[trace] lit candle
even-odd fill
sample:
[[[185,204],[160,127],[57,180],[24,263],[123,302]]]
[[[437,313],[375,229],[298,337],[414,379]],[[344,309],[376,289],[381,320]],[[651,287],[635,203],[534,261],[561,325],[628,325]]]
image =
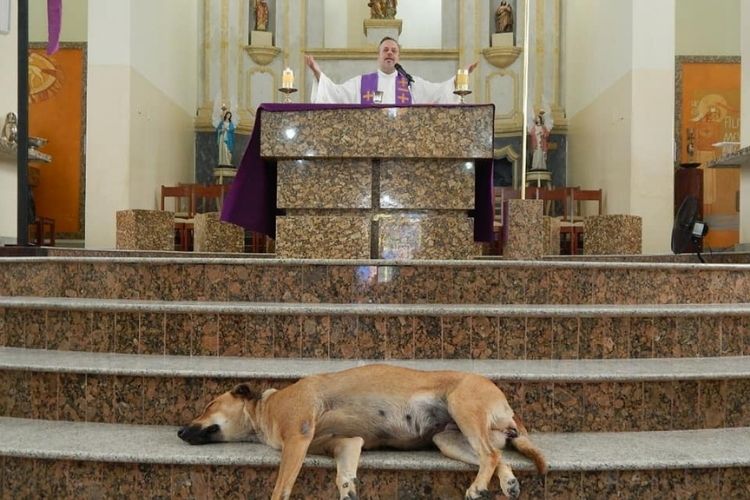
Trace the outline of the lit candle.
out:
[[[290,88],[288,89],[294,88],[294,78],[293,71],[289,68],[283,69],[282,78],[282,88]]]
[[[468,69],[458,69],[456,77],[456,90],[468,90]]]

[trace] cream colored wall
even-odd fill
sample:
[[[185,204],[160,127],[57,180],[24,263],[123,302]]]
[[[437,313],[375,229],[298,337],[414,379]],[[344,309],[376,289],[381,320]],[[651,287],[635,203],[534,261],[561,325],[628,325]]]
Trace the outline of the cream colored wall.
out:
[[[87,248],[115,248],[115,211],[129,208],[130,148],[130,45],[131,29],[129,4],[118,0],[98,0],[88,3],[88,17],[91,21],[88,34],[87,113],[86,161],[87,165],[86,185],[85,244]]]
[[[601,187],[604,192],[604,213],[630,213],[629,192],[624,187],[630,185],[631,142],[630,131],[632,119],[630,105],[632,98],[631,62],[632,58],[632,8],[629,3],[610,0],[591,2],[587,0],[567,0],[563,3],[567,23],[565,30],[566,58],[564,62],[567,92],[565,99],[569,125],[568,140],[568,185],[588,188]]]
[[[4,123],[5,115],[9,112],[17,112],[17,33],[17,0],[11,0],[11,30],[9,34],[0,34],[0,60],[4,61],[0,73],[0,122]],[[0,155],[0,245],[16,241],[17,231],[17,166],[16,159]]]
[[[366,46],[366,40],[363,29],[363,20],[370,17],[369,8],[366,2],[353,2],[349,1],[347,11],[347,22],[346,26],[347,38],[347,48],[354,48]]]
[[[602,94],[612,87],[631,70],[632,44],[632,8],[629,2],[613,0],[563,0],[565,24],[564,32],[566,48],[563,65],[565,69],[566,107],[569,118],[594,102]]]
[[[192,181],[194,166],[194,139],[192,122],[196,107],[198,25],[189,25],[196,21],[198,0],[175,2],[149,9],[150,2],[139,0],[127,3],[116,0],[98,0],[89,4],[89,82],[88,86],[86,248],[115,248],[115,215],[118,210],[138,208],[152,209],[157,207],[157,195],[160,185]]]
[[[160,200],[160,186],[194,182],[194,138],[193,117],[180,106],[177,101],[163,92],[137,71],[132,71],[130,75],[131,106],[130,111],[130,184],[129,208],[158,208]]]
[[[131,12],[131,22],[136,35],[131,38],[131,59],[132,63],[130,125],[130,208],[157,208],[160,201],[160,186],[194,181],[194,140],[193,117],[197,107],[198,57],[198,0],[162,0],[156,3],[149,0],[133,0]]]
[[[676,55],[735,56],[739,54],[740,46],[740,25],[738,18],[740,10],[741,0],[720,0],[720,2],[707,2],[703,0],[677,0],[676,5]]]
[[[343,2],[340,0],[324,0],[324,22],[323,27],[324,43],[324,47],[329,48],[346,48],[349,36],[348,29],[342,29],[342,27],[347,26],[348,12],[349,2]]]
[[[631,155],[630,213],[643,217],[643,253],[667,253],[671,251],[671,234],[673,222],[674,162],[674,130],[675,74],[674,70],[675,52],[675,0],[633,0],[633,37],[633,84],[631,135],[632,148]]]
[[[134,34],[131,38],[131,55],[132,67],[183,109],[188,114],[192,115],[196,112],[198,75],[198,18],[199,0],[130,0],[131,8],[131,21]]]
[[[85,227],[85,247],[90,248],[114,248],[115,234],[115,211],[129,208],[130,150],[129,122],[130,118],[130,69],[124,65],[89,65],[88,72],[87,105],[87,138],[86,145],[87,159]],[[95,43],[96,37],[91,37],[91,44]]]
[[[668,253],[672,221],[673,163],[672,159],[674,100],[674,0],[666,0],[656,3],[645,0],[622,2],[615,0],[602,0],[592,3],[585,0],[570,0],[565,2],[567,24],[566,29],[566,103],[569,121],[568,184],[585,188],[602,187],[605,199],[604,208],[606,213],[640,215],[643,222],[643,253]]]
[[[79,42],[87,40],[88,22],[88,0],[65,0],[63,3],[60,42]],[[48,37],[47,12],[47,0],[29,0],[29,40],[32,42],[46,42]]]
[[[569,119],[568,138],[568,178],[567,185],[588,188],[602,187],[604,196],[603,205],[603,213],[630,213],[630,195],[628,187],[631,183],[630,176],[630,169],[632,150],[630,131],[632,120],[630,105],[632,93],[632,80],[629,73],[601,93],[583,109]]]

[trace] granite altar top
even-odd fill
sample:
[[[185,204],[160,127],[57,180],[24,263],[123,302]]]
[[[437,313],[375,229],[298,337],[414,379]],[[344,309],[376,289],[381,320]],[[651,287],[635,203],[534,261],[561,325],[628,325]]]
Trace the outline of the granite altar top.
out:
[[[451,106],[372,107],[341,107],[264,112],[261,119],[261,156],[283,158],[489,158],[493,156],[494,105],[477,106],[455,105]]]

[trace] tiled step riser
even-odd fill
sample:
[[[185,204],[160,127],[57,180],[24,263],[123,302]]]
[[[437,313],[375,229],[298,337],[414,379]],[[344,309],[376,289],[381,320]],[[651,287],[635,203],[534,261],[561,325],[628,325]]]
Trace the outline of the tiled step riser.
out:
[[[3,498],[141,498],[146,491],[150,498],[234,498],[259,499],[269,497],[276,477],[276,469],[268,467],[109,463],[61,461],[3,457],[3,474],[0,488]],[[648,498],[671,499],[694,498],[748,498],[750,491],[747,480],[750,468],[717,468],[711,469],[638,470],[610,471],[560,472],[552,471],[545,477],[529,473],[516,473],[521,485],[522,499],[603,498],[638,499]],[[443,500],[462,499],[475,474],[471,472],[362,470],[358,474],[361,484],[359,490],[361,499],[392,499],[437,498]],[[293,499],[319,499],[336,498],[335,473],[330,469],[303,468],[295,486]],[[497,479],[493,479],[493,488],[498,489]]]
[[[713,269],[701,267],[665,268],[649,267],[629,268],[547,264],[543,266],[508,264],[368,266],[364,265],[280,264],[272,261],[250,264],[206,264],[179,262],[157,263],[19,262],[4,258],[0,263],[0,295],[177,300],[362,303],[516,303],[549,304],[721,303],[744,302],[750,295],[750,268]]]
[[[257,357],[295,357],[325,359],[584,359],[736,356],[750,354],[750,316],[552,318],[396,316],[267,316],[263,315],[43,310],[0,308],[0,346],[117,353],[195,355],[223,355]]]
[[[580,432],[678,430],[750,426],[750,378],[729,380],[588,382],[499,382],[514,409],[535,432]],[[240,382],[249,382],[260,391],[270,387],[281,388],[292,382],[287,380],[186,377],[155,377],[9,371],[0,371],[0,415],[19,418],[156,425],[184,425],[197,416],[211,399]]]

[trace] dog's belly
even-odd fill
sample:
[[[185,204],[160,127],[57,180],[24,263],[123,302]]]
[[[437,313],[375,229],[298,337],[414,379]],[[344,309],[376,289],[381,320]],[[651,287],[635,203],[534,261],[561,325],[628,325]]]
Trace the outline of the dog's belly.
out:
[[[395,398],[387,398],[370,395],[351,395],[346,398],[337,398],[330,401],[326,411],[320,417],[316,426],[316,435],[340,435],[352,437],[363,437],[365,449],[388,447],[404,449],[414,449],[423,448],[431,444],[432,437],[453,422],[444,400],[433,396],[414,396],[407,400]]]

